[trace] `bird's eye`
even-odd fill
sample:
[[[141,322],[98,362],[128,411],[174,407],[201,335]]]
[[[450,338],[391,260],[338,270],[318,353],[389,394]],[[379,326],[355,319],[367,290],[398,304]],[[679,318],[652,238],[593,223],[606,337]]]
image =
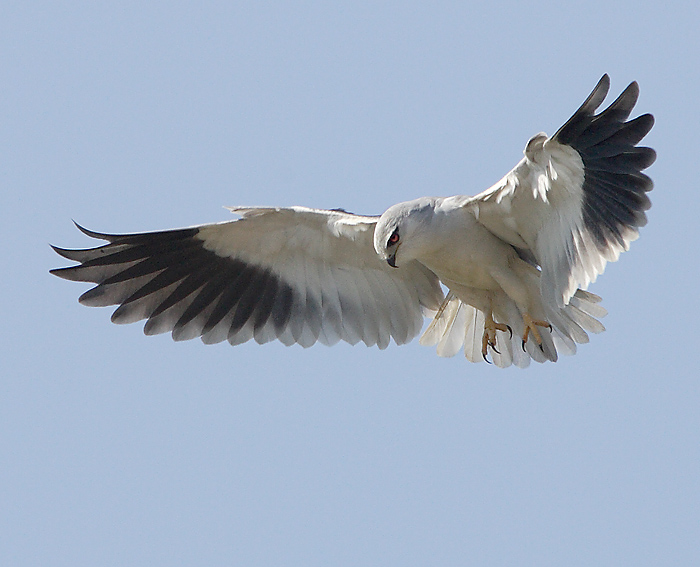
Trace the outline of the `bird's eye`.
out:
[[[396,244],[399,240],[399,238],[398,229],[392,233],[387,242],[389,246]]]

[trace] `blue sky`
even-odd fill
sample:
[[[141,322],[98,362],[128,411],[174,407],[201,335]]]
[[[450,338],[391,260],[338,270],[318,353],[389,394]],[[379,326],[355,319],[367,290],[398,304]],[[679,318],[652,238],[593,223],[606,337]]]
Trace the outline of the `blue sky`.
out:
[[[700,367],[695,356],[698,346],[698,144],[700,73],[697,3],[588,2],[345,2],[53,3],[7,1],[0,9],[0,171],[4,277],[0,279],[4,328],[0,406],[0,556],[3,565],[403,565],[688,565],[700,563]],[[425,195],[477,194],[515,166],[530,135],[557,130],[607,71],[615,96],[633,79],[641,84],[638,113],[652,112],[658,121],[646,141],[658,151],[649,223],[631,249],[590,288],[604,298],[607,331],[557,363],[503,371],[459,357],[443,359],[416,343],[383,351],[362,346],[301,347],[175,343],[168,336],[144,337],[140,325],[112,326],[109,310],[84,308],[75,301],[86,287],[49,276],[48,270],[65,264],[47,245],[91,246],[70,221],[104,232],[146,231],[228,220],[224,205],[303,205],[377,215],[393,203]]]

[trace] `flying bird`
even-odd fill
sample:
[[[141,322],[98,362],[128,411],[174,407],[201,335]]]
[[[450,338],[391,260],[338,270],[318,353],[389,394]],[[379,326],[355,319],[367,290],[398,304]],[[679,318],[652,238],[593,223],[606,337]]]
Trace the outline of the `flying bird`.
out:
[[[467,360],[492,362],[499,367],[557,360],[558,353],[575,354],[576,344],[605,329],[599,320],[606,314],[599,297],[585,290],[637,237],[650,205],[651,178],[641,172],[655,161],[654,149],[636,146],[654,125],[651,113],[628,120],[640,92],[635,81],[609,106],[596,115],[609,90],[609,77],[605,74],[579,109],[551,138],[542,132],[528,140],[522,160],[494,186],[475,196],[425,197],[392,206],[380,216],[360,216],[343,211],[295,207],[231,207],[238,220],[158,232],[131,234],[104,234],[77,227],[88,236],[108,242],[90,249],[53,248],[60,256],[79,264],[50,271],[61,278],[98,284],[78,299],[87,306],[118,306],[111,317],[114,323],[130,323],[145,319],[146,335],[169,332],[176,341],[200,337],[205,344],[227,341],[234,345],[253,339],[260,344],[276,339],[287,345],[333,344],[341,340],[386,348],[392,338],[397,345],[407,343],[420,333],[425,317],[433,318],[419,343],[436,347],[439,356],[451,356],[463,349]]]

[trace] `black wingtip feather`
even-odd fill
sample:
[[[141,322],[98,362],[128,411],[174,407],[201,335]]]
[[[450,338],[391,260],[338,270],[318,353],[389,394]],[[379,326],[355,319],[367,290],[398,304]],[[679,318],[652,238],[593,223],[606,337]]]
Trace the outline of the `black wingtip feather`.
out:
[[[116,234],[100,233],[84,228],[75,221],[73,221],[75,225],[78,229],[89,237],[101,240],[105,240],[113,244],[128,244],[151,243],[163,241],[173,241],[193,237],[199,232],[199,227],[186,228],[158,231],[138,233]]]
[[[652,114],[644,114],[632,120],[627,121],[639,98],[639,85],[634,81],[606,108],[598,114],[593,114],[603,101],[609,86],[609,79],[605,74],[586,101],[555,135],[554,139],[573,148],[580,155],[584,168],[583,199],[583,216],[585,225],[601,249],[613,243],[625,247],[631,230],[635,230],[646,222],[645,212],[651,205],[646,193],[653,187],[650,178],[641,172],[652,165],[656,158],[656,152],[652,148],[636,146],[655,124]]]
[[[242,263],[240,263],[231,270],[231,274],[226,287],[218,297],[217,302],[203,327],[203,334],[205,334],[215,327],[220,321],[236,307],[245,291],[250,287],[255,287],[251,283],[260,271],[252,268]]]
[[[610,79],[608,75],[604,74],[590,94],[569,120],[557,131],[553,138],[563,144],[569,144],[570,140],[575,139],[587,128],[595,111],[602,103],[606,97],[610,87]]]
[[[638,101],[639,93],[639,87],[637,82],[631,82],[623,91],[609,106],[596,117],[596,119],[605,120],[613,120],[621,122],[625,121]]]
[[[88,236],[95,239],[109,241],[107,242],[112,242],[117,239],[118,239],[119,235],[113,235],[95,232],[85,228],[78,223],[74,219],[73,221],[74,225],[83,233]]]
[[[81,252],[81,250],[74,250],[61,248],[50,244],[49,246],[59,255],[62,257],[72,261],[80,261],[75,258],[75,252]],[[50,272],[52,273],[56,270],[52,270]]]
[[[655,122],[653,115],[647,113],[633,119],[621,125],[620,129],[613,135],[605,140],[606,143],[619,144],[626,144],[634,146],[640,142],[649,132],[652,128]]]
[[[590,94],[581,106],[579,111],[594,112],[602,103],[607,96],[610,88],[610,77],[606,72],[600,79]]]
[[[58,268],[49,270],[50,274],[61,278],[66,280],[75,281],[69,274],[72,267],[65,267],[63,268]]]

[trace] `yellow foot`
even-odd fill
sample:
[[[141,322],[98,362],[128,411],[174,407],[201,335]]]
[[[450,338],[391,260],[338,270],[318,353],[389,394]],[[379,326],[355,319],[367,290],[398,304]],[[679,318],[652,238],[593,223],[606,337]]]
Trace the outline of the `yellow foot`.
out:
[[[528,313],[523,313],[524,327],[524,332],[522,340],[522,347],[525,351],[525,345],[531,333],[539,347],[542,345],[542,337],[537,327],[547,327],[551,333],[553,327],[547,321],[539,320],[533,320]]]
[[[484,332],[482,340],[482,356],[485,361],[490,364],[491,362],[487,359],[488,347],[491,347],[496,353],[501,354],[496,348],[496,331],[509,332],[511,339],[512,337],[512,329],[507,325],[496,323],[493,318],[492,314],[487,314],[484,326]]]

